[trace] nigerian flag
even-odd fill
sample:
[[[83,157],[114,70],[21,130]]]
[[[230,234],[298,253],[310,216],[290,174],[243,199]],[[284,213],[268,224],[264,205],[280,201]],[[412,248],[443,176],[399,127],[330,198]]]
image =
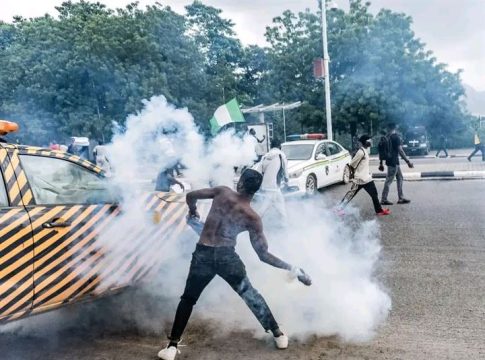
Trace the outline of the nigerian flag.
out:
[[[211,132],[213,136],[225,125],[229,123],[245,122],[244,116],[240,110],[237,100],[235,98],[225,104],[221,106],[215,111],[214,116],[210,120]]]

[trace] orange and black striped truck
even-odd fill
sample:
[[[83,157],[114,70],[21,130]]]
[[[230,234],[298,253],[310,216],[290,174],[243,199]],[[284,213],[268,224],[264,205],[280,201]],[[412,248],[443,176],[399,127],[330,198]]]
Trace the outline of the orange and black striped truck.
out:
[[[134,229],[129,241],[124,241],[123,258],[107,256],[105,248],[99,242],[99,234],[115,222],[121,211],[115,193],[110,190],[109,179],[105,177],[102,170],[90,162],[64,152],[6,143],[0,143],[0,323],[10,321],[56,308],[76,301],[90,299],[114,292],[143,278],[154,267],[139,254],[159,248],[160,242],[179,235],[186,225],[185,221],[186,207],[183,195],[164,193],[146,193],[142,199],[145,209],[157,215],[156,225],[148,228]],[[111,281],[105,277],[113,277]]]

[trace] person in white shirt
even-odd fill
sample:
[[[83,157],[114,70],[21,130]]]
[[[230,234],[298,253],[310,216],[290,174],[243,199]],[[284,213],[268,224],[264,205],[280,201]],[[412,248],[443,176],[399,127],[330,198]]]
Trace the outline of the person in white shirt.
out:
[[[361,189],[364,189],[369,195],[373,201],[374,209],[377,215],[390,215],[390,210],[386,208],[382,208],[380,201],[379,201],[377,189],[371,175],[369,165],[369,150],[371,146],[371,137],[368,135],[362,135],[359,139],[361,146],[357,151],[349,164],[353,178],[351,175],[352,187],[346,194],[339,205],[336,211],[340,214],[343,214],[343,210]]]
[[[108,154],[106,146],[104,146],[103,141],[99,140],[98,145],[94,147],[93,152],[94,157],[96,162],[96,165],[105,171],[105,172],[109,177],[109,175],[111,171],[110,164],[108,158]]]
[[[263,156],[260,162],[253,167],[263,175],[263,179],[261,187],[257,194],[256,201],[256,210],[262,219],[267,221],[272,220],[282,223],[286,222],[287,217],[284,197],[281,190],[281,185],[288,182],[287,158],[285,154],[280,150],[281,144],[279,140],[273,138],[270,151]]]
[[[250,139],[253,141],[256,155],[257,155],[257,162],[259,162],[266,152],[266,147],[264,141],[266,140],[266,136],[264,135],[263,134],[262,139],[259,139],[254,128],[251,128],[249,131]]]

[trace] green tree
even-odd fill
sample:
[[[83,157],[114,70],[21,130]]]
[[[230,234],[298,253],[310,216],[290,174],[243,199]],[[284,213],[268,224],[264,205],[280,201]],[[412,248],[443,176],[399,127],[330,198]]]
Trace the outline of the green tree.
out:
[[[376,132],[385,122],[395,121],[405,126],[423,124],[433,130],[439,125],[444,131],[452,132],[460,128],[464,115],[460,102],[463,91],[458,73],[450,73],[443,64],[438,64],[433,56],[415,36],[411,28],[412,18],[384,9],[374,16],[369,10],[370,3],[357,0],[351,0],[349,12],[331,10],[327,11],[332,99],[332,109],[334,128],[337,132],[349,132],[351,123],[357,123],[367,131]],[[295,120],[304,125],[307,130],[322,129],[325,122],[322,82],[312,78],[311,63],[322,54],[319,15],[306,11],[297,15],[286,10],[281,16],[274,19],[274,25],[267,28],[266,37],[271,46],[269,53],[271,61],[270,70],[263,81],[266,87],[263,92],[269,102],[302,100],[308,102],[300,110]]]

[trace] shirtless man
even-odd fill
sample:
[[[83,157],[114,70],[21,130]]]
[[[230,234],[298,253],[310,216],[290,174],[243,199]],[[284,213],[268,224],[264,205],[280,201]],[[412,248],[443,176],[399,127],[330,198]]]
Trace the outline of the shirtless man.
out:
[[[266,331],[272,331],[277,349],[286,349],[288,345],[288,337],[283,334],[264,299],[251,284],[246,274],[245,267],[235,250],[237,234],[248,230],[251,243],[261,261],[278,268],[293,272],[301,282],[308,286],[311,285],[311,279],[302,269],[293,267],[270,253],[269,254],[267,241],[263,232],[261,219],[250,206],[251,200],[262,184],[262,175],[257,171],[247,168],[242,174],[238,183],[236,192],[227,187],[218,187],[193,191],[187,194],[186,199],[189,209],[189,221],[198,220],[199,216],[196,205],[198,199],[213,199],[212,205],[201,233],[200,238],[193,255],[184,293],[178,306],[167,348],[163,349],[158,353],[158,357],[165,360],[173,360],[178,352],[177,346],[185,329],[192,311],[193,307],[204,289],[216,275],[222,277],[238,294],[242,298]]]

